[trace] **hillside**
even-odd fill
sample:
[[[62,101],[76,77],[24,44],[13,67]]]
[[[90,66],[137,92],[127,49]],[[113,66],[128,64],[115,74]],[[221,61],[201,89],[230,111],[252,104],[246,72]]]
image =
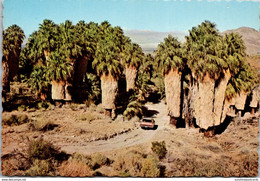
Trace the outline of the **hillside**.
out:
[[[152,53],[156,48],[159,43],[169,34],[170,34],[178,38],[179,41],[184,42],[185,38],[187,34],[186,32],[177,31],[165,32],[160,32],[144,30],[126,30],[124,31],[127,37],[128,36],[129,36],[133,42],[138,43],[142,48],[144,52],[148,53]],[[244,41],[247,48],[247,53],[250,55],[255,55],[259,53],[260,45],[260,32],[252,28],[246,27],[242,27],[237,29],[224,31],[225,32],[221,33],[223,35],[227,33],[234,32],[238,33],[242,36]]]
[[[247,53],[250,55],[255,55],[260,53],[260,32],[252,28],[246,27],[241,27],[237,29],[224,31],[222,34],[231,33],[229,32],[234,32],[239,33],[242,37],[244,41],[247,48]]]
[[[125,30],[125,35],[130,37],[132,41],[139,44],[142,48],[145,53],[153,53],[153,52],[157,47],[158,44],[166,37],[170,34],[175,37],[177,37],[179,41],[184,42],[185,39],[183,38],[187,35],[185,32],[177,31],[165,32],[161,32],[146,30]]]

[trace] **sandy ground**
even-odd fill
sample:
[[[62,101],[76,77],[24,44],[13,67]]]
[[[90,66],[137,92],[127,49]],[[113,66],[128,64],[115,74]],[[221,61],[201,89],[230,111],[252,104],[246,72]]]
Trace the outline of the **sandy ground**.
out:
[[[229,174],[235,175],[239,175],[241,171],[241,165],[246,164],[249,158],[249,163],[258,160],[258,155],[257,151],[259,143],[257,137],[259,132],[258,127],[258,117],[253,118],[251,114],[246,114],[244,118],[232,121],[224,132],[211,138],[204,137],[203,133],[200,133],[198,128],[183,128],[177,129],[170,125],[165,103],[161,102],[157,104],[149,103],[145,105],[149,111],[158,112],[153,116],[158,127],[154,130],[145,130],[140,128],[138,122],[134,121],[125,121],[120,118],[113,121],[105,118],[102,113],[86,108],[74,110],[70,108],[56,108],[52,110],[29,112],[22,112],[16,111],[3,113],[3,117],[12,114],[27,114],[30,119],[37,120],[51,120],[56,126],[52,130],[44,131],[32,131],[28,123],[18,126],[4,126],[2,130],[2,157],[11,153],[26,153],[30,140],[41,138],[52,143],[61,150],[69,154],[78,152],[89,155],[95,152],[100,152],[108,156],[109,158],[114,159],[119,155],[127,154],[131,150],[137,150],[143,153],[147,154],[151,153],[151,142],[165,140],[168,152],[166,158],[162,161],[168,171],[168,176],[176,176],[175,168],[177,160],[183,160],[192,159],[192,163],[200,163],[203,165],[210,162],[223,162],[224,165],[230,165],[230,169],[235,170]],[[81,120],[83,116],[90,115],[96,119],[89,122]],[[110,169],[101,171],[107,175],[112,174],[111,167],[106,167]]]

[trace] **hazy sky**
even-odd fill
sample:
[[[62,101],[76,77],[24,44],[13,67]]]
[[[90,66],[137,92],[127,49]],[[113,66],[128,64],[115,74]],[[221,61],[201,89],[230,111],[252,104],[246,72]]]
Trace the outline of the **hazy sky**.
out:
[[[98,22],[99,23],[107,19],[113,26],[120,26],[125,29],[153,30],[154,31],[182,31],[186,32],[194,26],[196,26],[206,19],[216,23],[219,30],[222,31],[229,29],[234,29],[243,26],[251,27],[259,30],[259,25],[260,5],[259,1],[234,1],[236,0],[209,1],[203,0],[199,2],[198,0],[113,0],[5,0],[4,3],[4,12],[3,10],[4,19],[3,23],[4,29],[13,24],[16,24],[22,28],[27,36],[37,29],[44,19],[51,19],[56,23],[60,23],[70,19],[74,24],[81,20]]]

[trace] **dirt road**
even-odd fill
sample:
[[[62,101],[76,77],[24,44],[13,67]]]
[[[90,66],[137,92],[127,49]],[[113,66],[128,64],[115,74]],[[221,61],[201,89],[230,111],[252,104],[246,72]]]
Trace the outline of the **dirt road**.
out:
[[[162,102],[161,102],[157,104],[147,103],[145,106],[149,109],[147,110],[153,112],[157,113],[152,116],[155,120],[155,121],[158,126],[156,130],[150,130],[152,129],[146,130],[142,129],[138,126],[133,130],[129,132],[116,136],[113,138],[107,140],[103,140],[95,141],[87,143],[80,143],[72,144],[70,143],[66,145],[60,145],[61,149],[68,153],[80,152],[86,154],[97,152],[103,152],[110,151],[141,144],[147,143],[154,139],[160,132],[160,135],[166,126],[167,128],[168,122],[169,124],[169,119],[167,115],[166,105]]]

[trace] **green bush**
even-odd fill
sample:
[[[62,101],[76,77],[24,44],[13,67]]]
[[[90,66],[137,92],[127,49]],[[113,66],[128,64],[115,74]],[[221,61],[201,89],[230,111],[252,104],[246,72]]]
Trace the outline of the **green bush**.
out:
[[[47,108],[51,107],[51,103],[47,102],[40,102],[37,104],[37,108],[40,109],[49,109]]]
[[[152,150],[159,158],[160,159],[164,157],[166,157],[164,156],[168,153],[167,152],[165,141],[160,142],[154,141],[156,142],[152,142],[152,146],[151,148]]]
[[[34,140],[29,143],[28,153],[28,157],[30,161],[31,162],[32,162],[38,159],[39,160],[44,160],[54,158],[58,154],[58,150],[50,143],[46,141],[42,140]]]
[[[19,114],[21,115],[13,115],[3,116],[2,121],[2,125],[9,125],[7,126],[20,125],[26,123],[30,121],[27,115],[23,114]]]
[[[144,159],[142,163],[142,168],[141,170],[142,176],[147,177],[159,177],[160,175],[160,171],[158,161],[156,158],[151,155],[148,155],[147,158]]]
[[[134,117],[136,116],[140,118],[142,117],[143,113],[142,107],[143,107],[141,103],[138,101],[133,101],[131,102],[127,105],[127,106],[126,110],[123,113],[124,117],[125,117],[129,120]]]
[[[27,106],[23,105],[20,106],[16,109],[19,111],[25,111],[29,108]]]

